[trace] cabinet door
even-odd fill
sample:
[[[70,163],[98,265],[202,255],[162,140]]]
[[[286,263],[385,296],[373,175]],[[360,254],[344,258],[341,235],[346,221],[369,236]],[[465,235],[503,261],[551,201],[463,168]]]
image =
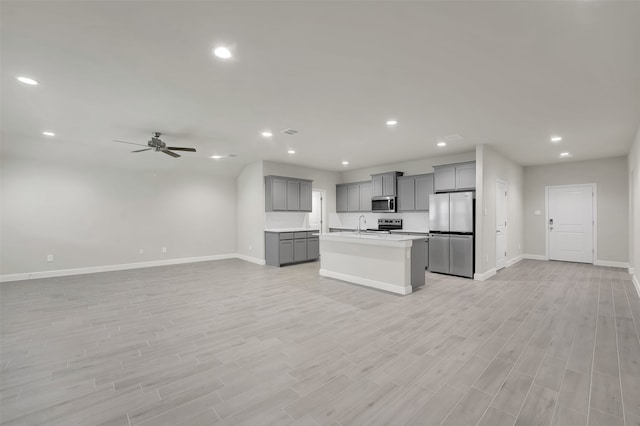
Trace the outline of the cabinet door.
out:
[[[411,211],[415,210],[415,179],[412,177],[400,177],[397,181],[398,194],[397,203],[397,211]]]
[[[436,192],[441,191],[450,191],[455,190],[456,178],[456,171],[454,166],[448,166],[444,167],[439,167],[435,169],[434,178],[434,188]]]
[[[283,211],[287,210],[287,181],[284,179],[273,178],[272,183],[272,209],[275,211]]]
[[[306,181],[302,181],[298,184],[300,185],[300,190],[299,194],[300,198],[300,211],[312,212],[312,186],[311,182]]]
[[[475,163],[470,163],[466,164],[456,165],[456,190],[469,189],[475,189],[476,183]]]
[[[359,184],[348,184],[348,212],[358,212],[360,209],[360,189]]]
[[[303,239],[297,239],[293,240],[294,242],[294,250],[293,259],[295,262],[307,260],[307,238]]]
[[[336,212],[348,212],[348,189],[347,185],[336,185]]]
[[[394,173],[388,173],[383,175],[382,174],[383,180],[383,196],[396,196],[396,177]]]
[[[371,210],[372,186],[372,182],[364,182],[360,184],[360,211],[365,212],[370,212]]]
[[[319,238],[317,237],[307,238],[307,260],[314,260],[319,258]]]
[[[434,194],[433,174],[429,174],[425,175],[415,176],[415,211],[425,211],[429,210],[429,195]]]
[[[383,196],[383,175],[373,175],[372,178],[372,196]]]
[[[287,181],[287,211],[300,211],[300,185],[299,181]]]
[[[294,254],[293,245],[294,240],[284,240],[280,241],[279,248],[279,256],[280,264],[285,264],[293,262],[294,258]]]

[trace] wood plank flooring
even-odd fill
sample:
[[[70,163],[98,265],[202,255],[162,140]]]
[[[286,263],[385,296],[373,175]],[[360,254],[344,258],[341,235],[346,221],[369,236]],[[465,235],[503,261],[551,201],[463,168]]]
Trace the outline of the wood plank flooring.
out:
[[[559,262],[521,261],[484,283],[427,273],[427,285],[410,296],[397,296],[318,276],[318,262],[281,268],[262,267],[235,259],[184,265],[7,283],[1,285],[0,422],[4,425],[416,425],[640,425],[640,302],[627,273],[620,269]]]

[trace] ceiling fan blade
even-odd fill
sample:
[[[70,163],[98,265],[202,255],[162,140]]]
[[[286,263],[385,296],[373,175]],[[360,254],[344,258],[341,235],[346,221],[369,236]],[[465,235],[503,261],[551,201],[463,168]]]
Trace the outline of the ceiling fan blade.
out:
[[[132,153],[136,153],[150,150],[153,148],[146,148],[144,149],[143,149],[131,151]]]
[[[185,151],[192,152],[196,152],[196,149],[194,148],[175,147],[174,147],[168,147],[166,148],[170,150]]]
[[[149,145],[134,143],[125,141],[117,140],[113,140],[114,142],[121,143],[129,144],[134,145],[145,146],[145,147]]]
[[[180,155],[170,151],[168,149],[164,149],[160,151],[175,158],[181,157]]]

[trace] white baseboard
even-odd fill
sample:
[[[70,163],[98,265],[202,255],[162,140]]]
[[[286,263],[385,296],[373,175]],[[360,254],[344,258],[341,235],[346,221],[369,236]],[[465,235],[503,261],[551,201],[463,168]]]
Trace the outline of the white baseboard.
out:
[[[235,256],[236,258],[249,262],[260,265],[264,265],[266,264],[265,259],[261,259],[254,257],[249,256],[242,254],[236,253]]]
[[[543,255],[525,254],[523,254],[522,257],[524,259],[539,260],[543,260],[547,261],[549,260],[547,256]]]
[[[0,282],[5,282],[44,278],[67,276],[84,274],[125,270],[161,266],[181,264],[226,259],[236,258],[258,264],[264,265],[264,260],[262,260],[234,253],[224,254],[172,259],[143,262],[99,266],[59,270],[46,271],[27,273],[4,275],[0,275]]]
[[[476,273],[475,275],[474,273],[474,280],[483,281],[484,281],[495,275],[496,275],[497,271],[495,267],[481,274]]]
[[[344,281],[357,284],[382,290],[398,294],[404,295],[412,293],[412,286],[406,287],[400,286],[361,277],[332,271],[324,269],[319,269],[319,275]]]
[[[509,267],[516,263],[520,261],[524,258],[522,254],[511,259],[506,260],[505,265],[505,267]]]
[[[637,276],[635,275],[632,276],[632,281],[633,283],[639,298],[640,298],[640,282]]]
[[[602,260],[596,260],[595,262],[594,260],[594,265],[599,266],[613,267],[629,269],[629,263],[627,262],[610,261]]]

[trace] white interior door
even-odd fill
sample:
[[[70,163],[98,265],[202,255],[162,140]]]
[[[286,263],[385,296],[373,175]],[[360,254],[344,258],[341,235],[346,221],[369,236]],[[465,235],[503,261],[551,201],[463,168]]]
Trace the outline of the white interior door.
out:
[[[507,196],[506,183],[500,180],[496,180],[496,269],[498,270],[505,267],[507,255]]]
[[[589,263],[593,263],[593,233],[594,223],[593,204],[594,189],[592,184],[584,185],[552,187],[547,187],[547,226],[549,250],[549,260],[556,260]]]
[[[324,208],[323,204],[324,200],[324,191],[316,190],[312,190],[312,210],[309,214],[309,226],[320,230],[320,232],[323,232],[324,217]]]

